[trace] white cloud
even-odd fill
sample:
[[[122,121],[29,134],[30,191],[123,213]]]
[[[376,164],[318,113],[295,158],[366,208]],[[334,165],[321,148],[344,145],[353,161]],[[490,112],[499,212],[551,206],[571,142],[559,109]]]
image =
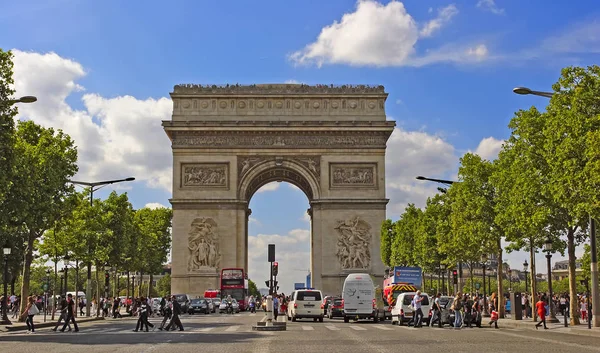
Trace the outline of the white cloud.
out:
[[[373,0],[358,0],[355,12],[343,14],[341,20],[323,28],[316,41],[289,55],[289,59],[295,63],[301,65],[346,64],[358,66],[418,66],[440,62],[474,62],[474,57],[467,49],[481,47],[481,43],[466,45],[449,44],[442,48],[431,51],[435,55],[430,55],[428,51],[420,55],[416,52],[416,45],[419,38],[418,24],[406,10],[403,3],[394,0],[384,5]],[[421,35],[430,35],[449,21],[459,11],[453,4],[439,10],[438,17],[426,24]],[[437,55],[443,49],[443,55]],[[481,60],[483,56],[479,56],[476,60]]]
[[[486,11],[492,12],[493,14],[502,15],[505,13],[505,9],[500,8],[496,5],[494,0],[481,0],[477,2],[477,7]]]
[[[19,106],[19,119],[30,119],[42,125],[61,129],[71,136],[77,145],[79,154],[78,160],[79,170],[76,179],[89,180],[135,176],[137,180],[145,181],[148,186],[171,190],[171,160],[170,143],[161,126],[161,120],[168,119],[172,110],[172,102],[167,98],[141,100],[130,96],[105,98],[93,93],[87,93],[81,98],[84,108],[80,110],[73,109],[66,101],[67,98],[84,90],[77,82],[85,76],[86,72],[79,63],[52,53],[43,54],[14,50],[14,72],[16,95],[36,95],[38,99],[37,103]]]
[[[594,20],[590,22],[579,23],[564,30],[560,33],[546,38],[539,49],[547,53],[563,53],[567,54],[590,53],[600,53],[600,21]]]
[[[259,220],[253,217],[249,217],[248,222],[250,224],[255,224],[257,226],[261,226],[262,224]]]
[[[415,203],[417,207],[423,207],[427,198],[434,195],[437,191],[435,183],[421,181],[414,179],[419,175],[430,177],[439,177],[443,179],[445,175],[454,171],[457,167],[458,160],[453,146],[439,137],[422,132],[414,131],[406,131],[396,127],[388,142],[386,156],[386,193],[390,201],[387,208],[388,218],[397,219],[408,203]]]
[[[307,213],[309,212],[305,212],[302,217],[303,218],[300,218],[302,221],[307,223],[310,224],[311,220],[311,218],[309,214]]]
[[[146,208],[154,209],[163,208],[170,208],[166,206],[159,203],[148,203],[143,207]]]
[[[453,3],[443,8],[438,9],[438,16],[435,18],[427,22],[423,27],[420,32],[420,37],[430,37],[435,32],[442,28],[445,24],[449,23],[452,18],[459,13],[457,8]]]
[[[501,150],[502,146],[505,141],[496,139],[493,137],[488,137],[481,140],[478,146],[474,152],[485,159],[490,160],[496,159],[500,150]]]
[[[289,80],[287,80],[283,83],[288,84],[300,84],[303,83],[296,80],[292,79],[291,79]]]
[[[281,292],[288,294],[294,289],[293,284],[296,282],[304,282],[310,265],[310,231],[307,229],[293,229],[287,235],[271,234],[260,234],[248,237],[249,274],[249,278],[256,282],[259,288],[264,287],[264,281],[268,280],[269,268],[267,260],[267,254],[268,244],[275,244],[276,248],[276,259],[279,263],[279,271],[278,280]]]
[[[270,191],[274,191],[279,189],[281,183],[277,182],[271,182],[264,185],[258,190],[257,189],[257,193],[267,192]]]

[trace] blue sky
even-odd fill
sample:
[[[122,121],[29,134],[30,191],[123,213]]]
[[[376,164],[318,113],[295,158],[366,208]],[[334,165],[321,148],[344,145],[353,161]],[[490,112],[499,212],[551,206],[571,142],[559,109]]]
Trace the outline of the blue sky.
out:
[[[468,151],[476,151],[486,158],[494,158],[503,139],[508,136],[507,124],[514,111],[534,105],[544,108],[545,98],[513,95],[511,88],[521,85],[548,91],[564,66],[598,63],[600,48],[600,4],[592,0],[564,2],[500,0],[444,1],[226,1],[82,1],[68,0],[40,1],[21,0],[0,2],[0,48],[15,49],[15,77],[18,94],[36,94],[40,101],[21,108],[21,117],[63,129],[73,136],[80,149],[80,179],[93,179],[134,176],[139,180],[116,189],[128,192],[135,208],[156,203],[168,206],[171,165],[169,142],[160,126],[160,120],[168,119],[171,106],[168,94],[177,83],[266,83],[291,82],[336,84],[353,83],[383,84],[390,95],[385,106],[389,119],[396,120],[398,127],[388,145],[388,216],[396,219],[408,201],[421,205],[435,190],[435,186],[415,183],[415,174],[454,178],[459,156]],[[308,252],[307,223],[303,218],[309,202],[299,190],[286,185],[268,185],[252,198],[251,245],[258,247],[266,241],[282,242],[282,258]],[[257,277],[265,268],[257,261],[251,263],[250,274]],[[518,269],[526,254],[513,254],[508,257]],[[300,272],[287,272],[290,283],[304,279]],[[308,262],[299,257],[299,268],[308,268]]]

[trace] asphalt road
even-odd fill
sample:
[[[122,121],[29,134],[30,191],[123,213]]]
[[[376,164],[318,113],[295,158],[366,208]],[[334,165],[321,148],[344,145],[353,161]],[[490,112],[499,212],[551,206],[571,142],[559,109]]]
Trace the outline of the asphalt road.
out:
[[[284,332],[252,332],[252,324],[261,319],[263,313],[253,314],[244,313],[231,316],[215,314],[209,315],[183,316],[184,332],[175,331],[131,332],[135,327],[135,320],[130,318],[80,324],[80,333],[56,333],[46,329],[39,329],[34,335],[23,332],[0,333],[0,353],[34,352],[39,353],[82,353],[109,352],[130,353],[167,352],[180,353],[195,352],[236,353],[249,352],[298,353],[314,352],[341,353],[358,352],[387,353],[398,350],[411,352],[428,351],[449,353],[458,352],[525,352],[529,353],[544,352],[600,352],[600,338],[573,335],[542,330],[501,328],[497,330],[488,328],[455,330],[450,328],[414,328],[393,326],[388,322],[377,324],[362,322],[345,324],[340,320],[330,320],[320,323],[309,320],[288,323],[288,329]],[[150,321],[158,325],[160,318],[155,318]]]

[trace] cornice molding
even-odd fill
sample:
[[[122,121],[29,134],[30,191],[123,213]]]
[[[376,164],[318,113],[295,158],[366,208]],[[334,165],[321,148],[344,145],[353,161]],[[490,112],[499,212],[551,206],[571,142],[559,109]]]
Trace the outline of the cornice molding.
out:
[[[316,85],[294,84],[264,84],[242,85],[237,84],[233,85],[227,84],[223,85],[182,84],[174,85],[173,91],[170,95],[176,95],[180,94],[187,95],[191,94],[200,95],[219,95],[226,94],[231,95],[248,94],[252,95],[311,94],[349,94],[353,95],[360,94],[386,94],[383,85],[328,85],[320,84]]]

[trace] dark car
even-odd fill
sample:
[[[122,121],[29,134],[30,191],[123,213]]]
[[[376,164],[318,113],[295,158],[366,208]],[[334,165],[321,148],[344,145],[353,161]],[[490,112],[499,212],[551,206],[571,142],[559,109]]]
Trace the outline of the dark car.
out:
[[[327,316],[330,320],[331,319],[335,317],[343,317],[343,302],[342,298],[331,298],[327,310]]]
[[[455,316],[454,312],[451,308],[453,303],[453,299],[452,298],[443,305],[441,304],[442,309],[441,314],[441,318],[442,326],[446,325],[446,324],[450,326],[454,326]],[[470,317],[472,325],[480,327],[481,325],[482,318],[481,314],[475,314]],[[463,316],[463,322],[466,320]]]
[[[188,312],[191,316],[191,314],[199,313],[208,314],[210,313],[210,309],[208,303],[205,299],[192,299],[189,304],[189,307]]]

